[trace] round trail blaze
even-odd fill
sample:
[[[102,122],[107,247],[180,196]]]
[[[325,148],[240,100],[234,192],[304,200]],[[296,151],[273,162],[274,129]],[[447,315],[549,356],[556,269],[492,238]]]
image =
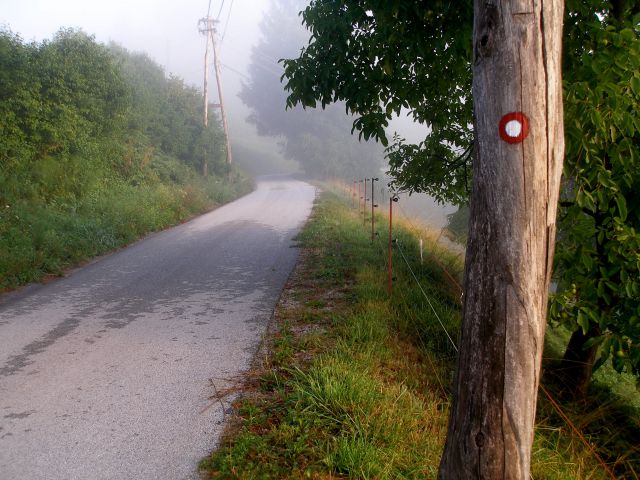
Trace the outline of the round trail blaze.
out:
[[[506,142],[510,144],[516,144],[521,142],[528,136],[529,130],[529,121],[526,115],[521,112],[512,112],[503,116],[500,121],[499,130],[500,137]]]

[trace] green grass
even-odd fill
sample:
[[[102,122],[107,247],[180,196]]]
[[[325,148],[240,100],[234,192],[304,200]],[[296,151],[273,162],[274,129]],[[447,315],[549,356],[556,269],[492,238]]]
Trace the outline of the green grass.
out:
[[[394,293],[390,298],[386,290],[385,245],[370,240],[370,233],[352,210],[335,194],[324,192],[299,240],[303,248],[300,261],[275,315],[279,329],[270,341],[271,354],[247,386],[246,394],[236,404],[239,416],[226,432],[220,448],[200,464],[207,478],[435,478],[446,433],[455,351],[439,322],[444,325],[454,340],[458,335],[460,315],[459,292],[454,282],[442,272],[442,265],[459,277],[461,259],[429,242],[424,264],[420,264],[416,238],[408,225],[397,229],[400,246],[431,302],[429,306],[396,248]],[[597,479],[608,478],[589,451],[557,416],[543,397],[539,397],[540,412],[532,456],[532,476],[536,479]],[[629,440],[623,438],[617,455],[622,457]],[[621,466],[619,471],[631,476],[629,468]]]
[[[169,166],[175,178],[162,179],[155,171],[139,181],[126,181],[115,178],[100,177],[80,196],[58,200],[44,201],[26,197],[10,204],[0,205],[0,291],[11,289],[30,282],[39,281],[48,276],[61,274],[65,269],[91,258],[125,245],[148,233],[176,224],[250,191],[252,182],[236,173],[230,181],[212,176],[205,179],[184,167],[174,164]]]
[[[562,408],[576,426],[597,448],[599,454],[614,466],[615,473],[622,478],[640,478],[640,396],[637,380],[630,374],[616,372],[608,361],[593,374],[588,397],[584,400],[563,403]],[[549,374],[544,376],[543,381],[553,390],[559,390],[554,383],[553,368],[562,357],[571,332],[562,325],[547,327],[543,367],[548,367]],[[547,403],[543,403],[539,409],[538,416],[541,423],[549,420],[555,424],[561,424],[558,414],[551,409]]]

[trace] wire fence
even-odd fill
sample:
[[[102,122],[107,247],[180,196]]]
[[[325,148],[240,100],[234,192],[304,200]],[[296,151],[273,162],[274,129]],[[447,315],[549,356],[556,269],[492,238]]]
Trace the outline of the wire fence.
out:
[[[429,350],[428,346],[424,340],[423,335],[419,327],[419,322],[415,310],[415,305],[411,304],[404,290],[400,289],[399,288],[397,296],[403,309],[403,313],[409,317],[408,327],[413,331],[410,332],[417,341],[420,347],[425,352]],[[440,389],[443,398],[447,398],[449,394],[449,390],[445,387],[445,383],[442,379],[439,370],[434,363],[430,355],[425,355],[431,371],[433,372]],[[382,241],[379,236],[376,237],[377,243],[382,253],[382,259],[386,253],[386,248],[382,243]]]
[[[430,307],[448,339],[456,352],[458,352],[458,348],[441,319],[434,307],[429,297],[426,293],[423,287],[418,279],[407,258],[399,242],[396,242],[399,251],[405,263],[417,285],[422,294]]]
[[[397,210],[403,212],[402,220],[407,223],[413,232],[425,232],[424,227],[419,226],[402,210],[397,193],[381,185],[377,191],[374,185],[376,178],[366,180],[354,180],[351,186],[343,184],[343,189],[348,200],[350,199],[353,207],[358,209],[357,215],[361,216],[366,226],[369,221],[372,225],[372,242],[377,243],[382,253],[382,259],[386,255],[385,248],[379,234],[373,227],[376,215],[374,210],[378,208],[381,214],[390,217],[395,214],[393,210],[393,204],[397,205]],[[393,245],[400,256],[409,273],[409,279],[413,281],[430,308],[439,325],[455,352],[459,351],[457,346],[446,326],[435,308],[431,299],[412,265],[418,265],[423,263],[423,250],[421,245],[419,253],[420,261],[415,258],[410,258],[409,252],[404,249],[397,238],[393,238]],[[562,419],[576,435],[589,451],[610,478],[615,480],[617,477],[591,444],[545,387],[540,383],[539,388]],[[394,289],[389,293],[401,302],[406,314],[410,316],[410,321],[421,347],[426,348],[422,333],[419,331],[415,305],[411,304],[404,289]],[[429,259],[439,266],[450,283],[459,293],[459,302],[463,304],[463,288],[446,266],[434,255],[430,255]],[[435,375],[441,390],[446,397],[448,391],[431,358],[426,356]],[[370,194],[362,185],[370,184]],[[392,239],[391,231],[393,227],[390,221],[389,227],[390,239]],[[442,229],[435,241],[436,245],[442,234]],[[391,255],[387,260],[391,272]],[[379,198],[379,203],[374,202]]]

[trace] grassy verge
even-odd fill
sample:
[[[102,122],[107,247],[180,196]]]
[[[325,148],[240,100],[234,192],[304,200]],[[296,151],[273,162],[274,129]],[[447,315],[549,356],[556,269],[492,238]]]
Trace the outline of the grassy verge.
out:
[[[377,240],[373,242],[361,219],[337,196],[325,192],[316,206],[311,219],[299,239],[302,245],[301,259],[276,310],[276,331],[269,340],[269,354],[247,384],[245,393],[236,403],[237,417],[230,425],[219,449],[201,463],[202,473],[210,478],[435,478],[446,432],[454,356],[450,338],[457,339],[460,314],[459,293],[451,279],[443,273],[442,265],[458,276],[461,268],[460,259],[426,240],[428,254],[422,264],[419,259],[416,238],[408,228],[398,228],[398,245],[394,251],[395,271],[394,294],[390,297],[386,290],[385,245]],[[532,476],[536,479],[593,479],[608,478],[589,451],[560,420],[541,396],[539,421],[533,452]]]
[[[54,275],[59,275],[67,268],[104,253],[125,245],[148,233],[168,227],[234,199],[251,190],[252,182],[243,175],[234,173],[230,180],[209,176],[206,180],[186,168],[176,164],[168,171],[166,180],[156,172],[138,181],[127,181],[104,177],[95,182],[81,196],[59,200],[45,201],[27,198],[9,205],[0,205],[0,291],[7,290]]]

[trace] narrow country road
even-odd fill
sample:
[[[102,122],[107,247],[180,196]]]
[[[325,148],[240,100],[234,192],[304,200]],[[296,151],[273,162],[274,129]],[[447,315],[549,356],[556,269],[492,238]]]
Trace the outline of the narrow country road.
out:
[[[190,222],[152,236],[124,250],[101,259],[60,280],[0,297],[0,480],[73,479],[197,479],[197,462],[215,447],[224,415],[221,403],[209,399],[216,390],[227,387],[249,367],[282,288],[298,256],[292,240],[310,213],[316,190],[311,185],[283,177],[263,177],[254,193]]]

